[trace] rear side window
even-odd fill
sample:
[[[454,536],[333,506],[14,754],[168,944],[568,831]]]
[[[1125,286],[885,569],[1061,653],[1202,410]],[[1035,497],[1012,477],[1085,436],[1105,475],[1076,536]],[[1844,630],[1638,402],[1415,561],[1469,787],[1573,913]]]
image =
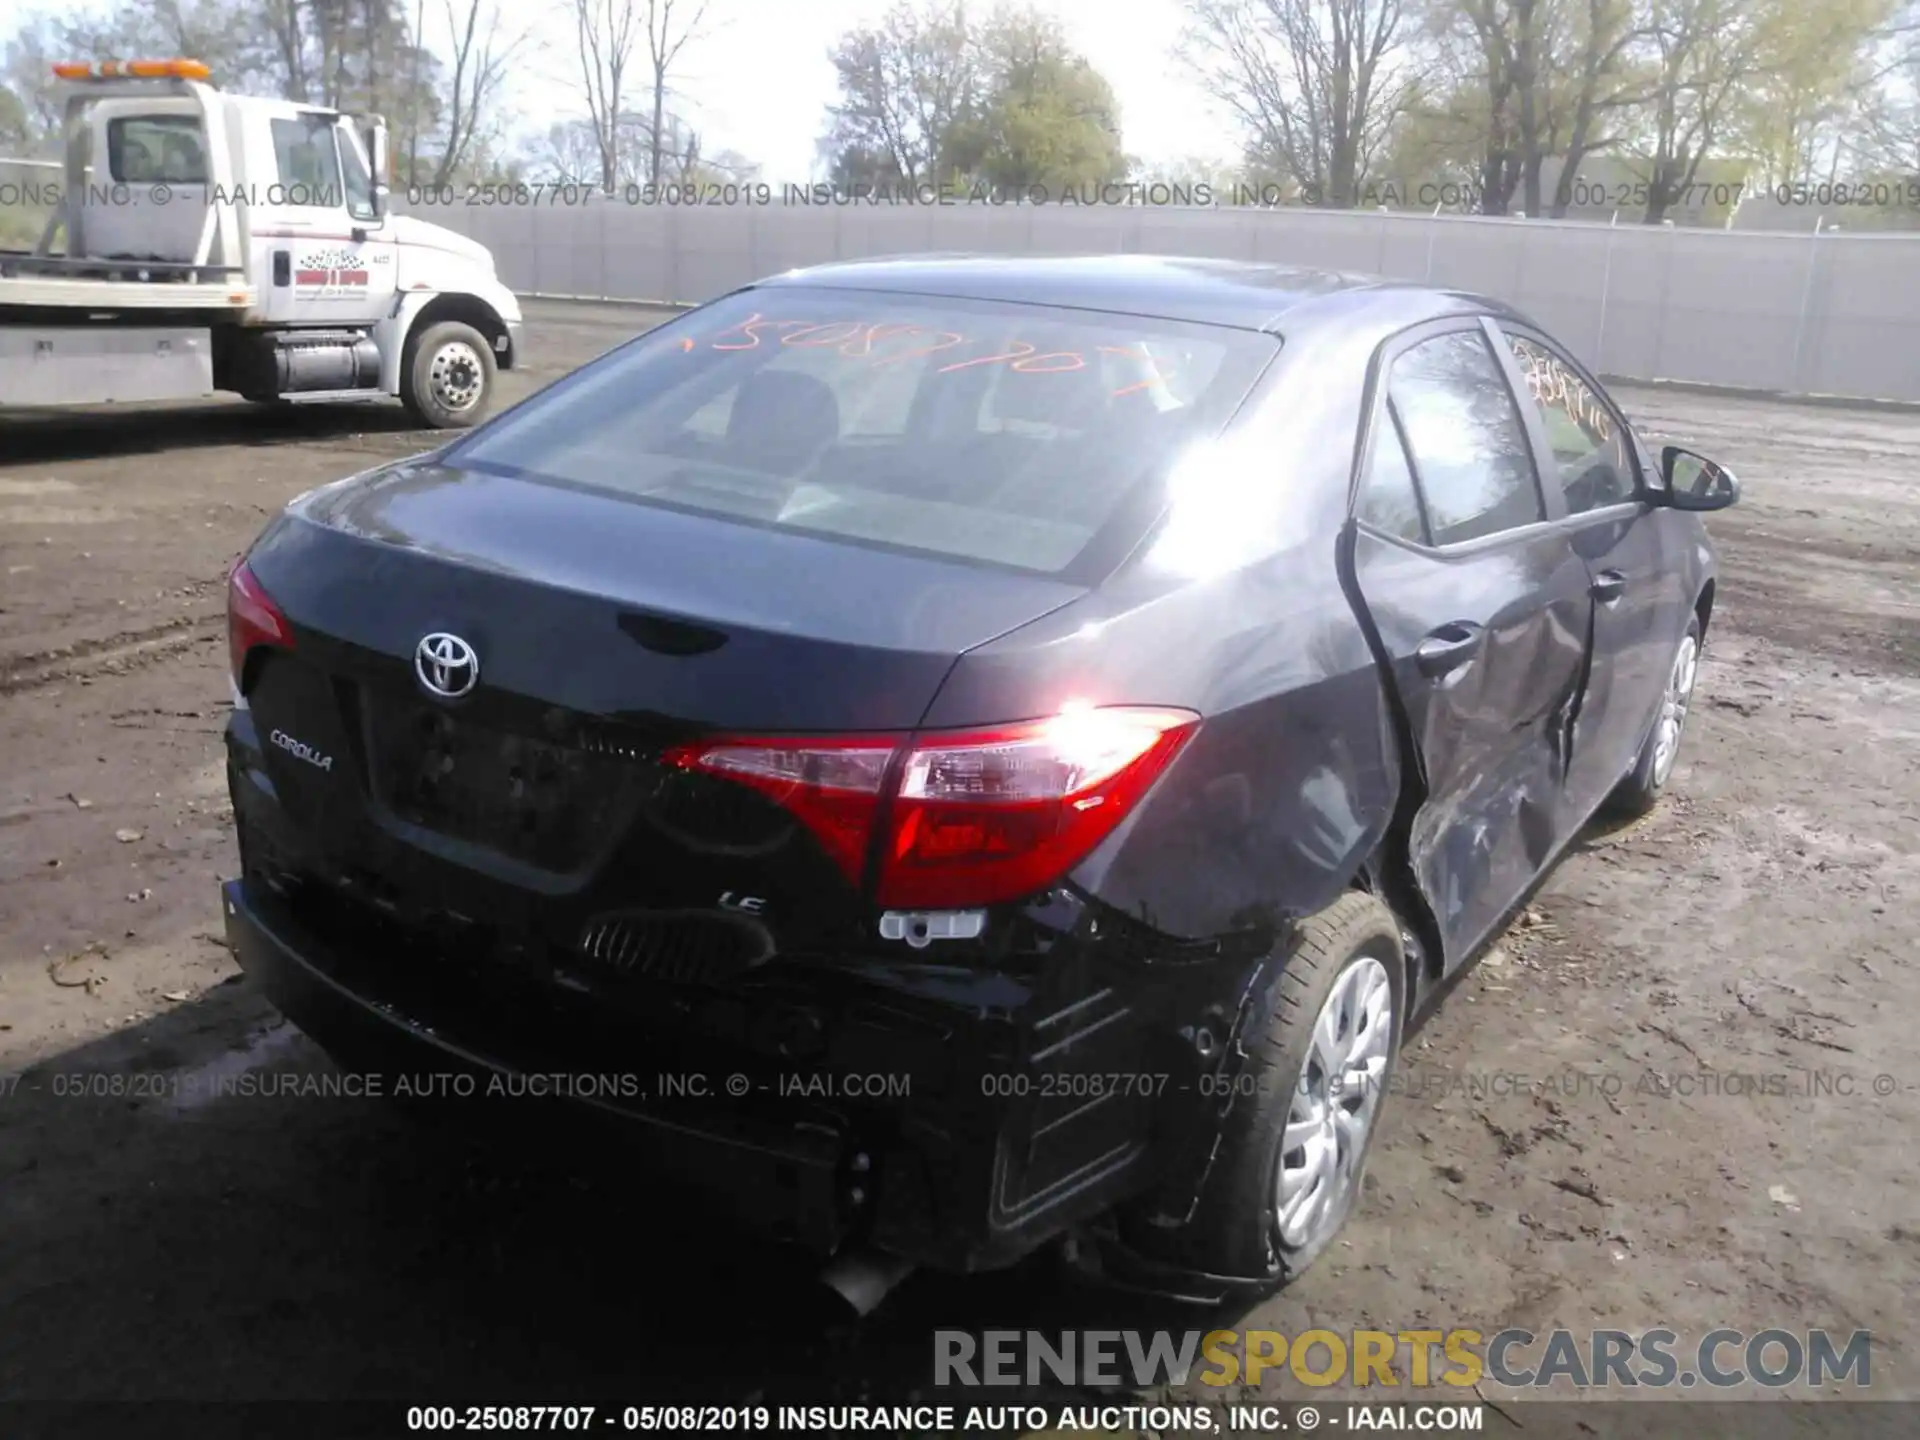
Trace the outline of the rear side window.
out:
[[[1415,543],[1427,540],[1421,505],[1391,405],[1382,416],[1373,443],[1361,498],[1360,518],[1381,533]]]
[[[153,115],[110,119],[107,128],[110,175],[115,182],[129,184],[205,185],[208,181],[207,157],[199,119],[186,115]]]
[[[1480,331],[1445,334],[1413,346],[1393,362],[1388,386],[1393,408],[1399,415],[1427,513],[1432,544],[1443,545],[1478,539],[1545,518],[1527,435],[1518,408],[1497,360]]]
[[[1065,571],[1143,487],[1164,483],[1167,466],[1194,441],[1219,433],[1279,344],[1272,336],[1224,328],[1033,306],[780,286],[729,297],[612,354],[480,430],[447,456],[456,465],[590,486],[649,503],[781,528],[1048,573]]]
[[[1530,393],[1542,416],[1570,515],[1630,501],[1636,492],[1635,469],[1623,424],[1578,373],[1549,347],[1526,336],[1508,335],[1508,341],[1524,375]]]

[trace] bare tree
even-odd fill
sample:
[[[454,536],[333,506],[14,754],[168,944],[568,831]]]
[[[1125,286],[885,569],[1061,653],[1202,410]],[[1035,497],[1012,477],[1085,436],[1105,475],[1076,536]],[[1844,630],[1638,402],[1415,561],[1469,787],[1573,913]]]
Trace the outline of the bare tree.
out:
[[[1583,0],[1584,12],[1579,23],[1572,67],[1574,86],[1568,132],[1552,204],[1552,215],[1564,216],[1571,202],[1579,167],[1589,155],[1616,147],[1622,139],[1618,121],[1641,99],[1637,87],[1625,76],[1626,60],[1640,34],[1633,21],[1629,0]]]
[[[631,137],[634,118],[629,93],[643,32],[646,46],[646,77],[650,82],[650,123],[643,124],[647,181],[657,184],[672,147],[667,99],[674,70],[685,48],[702,36],[708,0],[573,0],[586,102],[599,153],[602,188],[611,189],[623,178],[622,152]]]
[[[349,31],[349,0],[306,0],[320,48],[318,74],[321,104],[337,107],[343,103],[348,80],[348,65],[353,46]]]
[[[1547,46],[1548,0],[1469,0],[1458,7],[1459,22],[1470,31],[1486,93],[1487,109],[1479,182],[1483,210],[1490,214],[1506,214],[1517,191],[1522,191],[1525,211],[1537,215],[1540,205],[1540,169],[1544,154],[1542,130],[1547,118],[1542,92]]]
[[[1648,118],[1651,146],[1646,223],[1657,224],[1687,195],[1703,162],[1720,136],[1737,96],[1769,58],[1768,40],[1782,16],[1775,13],[1781,6],[1758,6],[1738,0],[1647,0],[1644,28],[1654,63]]]
[[[1452,56],[1457,97],[1468,87],[1477,87],[1481,151],[1477,163],[1481,209],[1488,214],[1507,214],[1516,201],[1525,214],[1566,214],[1583,160],[1620,142],[1615,126],[1621,112],[1645,97],[1626,80],[1634,43],[1643,33],[1634,23],[1631,0],[1466,0],[1432,7],[1436,26],[1464,36],[1467,60]],[[1550,202],[1543,193],[1543,166],[1556,153],[1562,160]]]
[[[701,37],[708,0],[644,0],[652,87],[652,116],[650,132],[648,183],[660,183],[663,156],[667,146],[667,124],[666,101],[669,77],[684,47]],[[697,159],[697,153],[679,162],[683,176]]]
[[[536,155],[536,168],[541,173],[564,185],[594,185],[600,183],[601,157],[595,127],[590,120],[572,120],[554,124],[549,129]]]
[[[1920,180],[1920,37],[1910,38],[1880,80],[1879,102],[1870,116],[1867,140],[1872,158],[1878,165],[1915,180]]]
[[[946,1],[917,5],[901,0],[874,25],[844,34],[831,56],[841,95],[829,111],[830,127],[821,147],[838,180],[921,184],[969,167],[987,84],[982,57],[962,5]]]
[[[418,148],[421,128],[418,112],[421,60],[425,50],[423,33],[425,0],[416,0],[412,36],[413,47],[411,85],[412,97],[408,119],[408,169],[407,176],[409,185],[418,184],[419,164]]]
[[[447,21],[452,39],[452,70],[447,107],[447,130],[444,148],[432,182],[437,187],[444,186],[467,157],[520,39],[500,40],[498,12],[488,0],[464,0],[464,21],[456,12],[456,0],[445,0]]]
[[[1255,168],[1288,175],[1320,203],[1341,207],[1353,205],[1387,131],[1417,93],[1417,78],[1406,62],[1406,0],[1186,0],[1190,20],[1186,59],[1219,88],[1249,134],[1249,158]]]
[[[286,98],[304,103],[311,99],[311,80],[309,75],[305,7],[303,0],[264,0],[259,15],[275,59],[281,72]]]
[[[587,105],[600,160],[602,189],[612,191],[618,179],[626,86],[637,39],[634,0],[573,0]]]

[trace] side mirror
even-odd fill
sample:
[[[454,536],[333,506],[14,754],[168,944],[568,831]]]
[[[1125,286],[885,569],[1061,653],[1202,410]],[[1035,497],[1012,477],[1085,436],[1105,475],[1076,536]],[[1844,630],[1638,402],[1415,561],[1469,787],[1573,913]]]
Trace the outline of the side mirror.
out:
[[[1662,473],[1665,484],[1665,503],[1675,509],[1699,512],[1722,510],[1738,502],[1740,491],[1738,481],[1731,471],[1711,460],[1677,446],[1668,445],[1662,450]]]
[[[364,136],[371,169],[372,199],[376,220],[384,219],[389,209],[390,192],[388,127],[383,117],[373,117]]]

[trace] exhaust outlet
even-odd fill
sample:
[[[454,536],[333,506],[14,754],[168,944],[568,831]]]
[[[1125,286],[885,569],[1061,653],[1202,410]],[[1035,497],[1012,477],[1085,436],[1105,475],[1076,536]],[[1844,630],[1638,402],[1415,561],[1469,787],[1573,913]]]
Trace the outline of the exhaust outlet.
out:
[[[864,1318],[877,1309],[886,1296],[913,1272],[913,1262],[865,1247],[845,1251],[829,1262],[819,1275],[820,1282],[837,1295],[851,1308],[857,1318]]]

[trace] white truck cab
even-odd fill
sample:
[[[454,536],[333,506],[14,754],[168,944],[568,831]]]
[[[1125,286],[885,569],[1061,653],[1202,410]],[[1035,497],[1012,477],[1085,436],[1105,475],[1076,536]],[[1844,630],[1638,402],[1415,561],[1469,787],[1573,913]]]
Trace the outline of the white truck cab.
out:
[[[388,209],[385,122],[287,101],[221,94],[199,62],[172,60],[55,67],[66,90],[66,149],[59,204],[32,254],[0,251],[0,407],[197,397],[220,389],[261,401],[303,403],[399,397],[428,426],[459,429],[477,422],[490,407],[496,372],[519,360],[521,317],[516,298],[496,277],[491,252],[474,241]]]

